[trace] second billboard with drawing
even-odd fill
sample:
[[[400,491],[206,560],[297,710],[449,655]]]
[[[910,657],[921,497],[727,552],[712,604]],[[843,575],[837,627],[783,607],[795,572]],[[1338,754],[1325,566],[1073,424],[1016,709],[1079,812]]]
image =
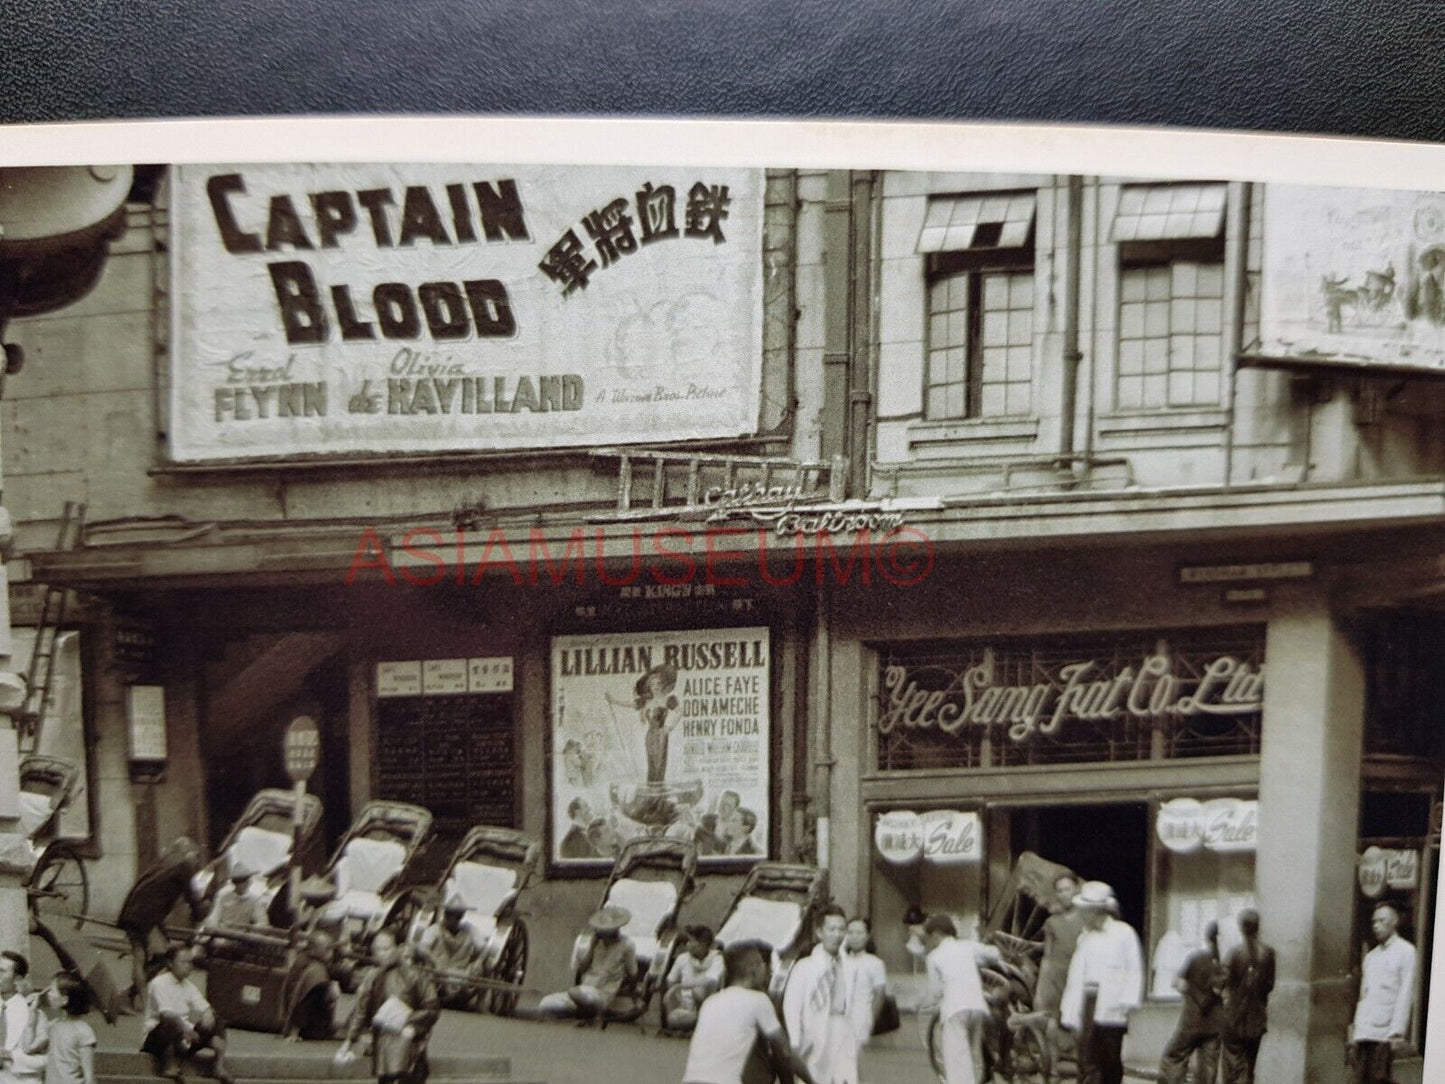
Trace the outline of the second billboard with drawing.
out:
[[[765,627],[665,632],[560,636],[552,641],[552,861],[563,865],[610,862],[628,839],[646,835],[692,840],[703,863],[767,858],[769,832],[770,668],[769,632]]]

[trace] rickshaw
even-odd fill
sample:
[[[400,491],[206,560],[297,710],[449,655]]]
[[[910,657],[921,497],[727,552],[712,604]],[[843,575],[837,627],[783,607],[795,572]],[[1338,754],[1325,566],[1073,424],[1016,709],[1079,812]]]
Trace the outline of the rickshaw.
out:
[[[793,963],[812,949],[812,939],[817,917],[828,900],[828,872],[809,865],[763,862],[752,867],[739,889],[716,936],[717,943],[723,947],[739,941],[758,941],[770,946],[773,954],[769,994],[780,1009],[783,992]]]
[[[640,972],[635,982],[624,986],[605,1019],[632,1022],[643,1016],[654,993],[659,995],[678,948],[677,934],[681,907],[695,890],[696,850],[692,842],[648,835],[632,839],[620,851],[609,876],[599,907],[614,906],[625,909],[631,917],[621,932],[634,943]],[[593,934],[587,930],[577,936],[572,955],[573,982],[580,982],[583,973],[582,962],[591,945]]]
[[[980,974],[991,1013],[984,1034],[986,1061],[1002,1070],[1003,1078],[1019,1084],[1033,1084],[1074,1074],[1071,1060],[1052,1066],[1053,1053],[1048,1040],[1048,1015],[1034,1010],[1033,999],[1045,943],[1044,924],[1061,907],[1053,885],[1062,876],[1075,876],[1070,869],[1026,851],[1019,858],[994,907],[989,912],[979,934],[981,941],[997,948],[1003,961],[999,967],[981,967]],[[927,1045],[930,1059],[939,1079],[943,1081],[938,1018],[934,1016],[919,1021],[927,1026]],[[1061,1030],[1062,1058],[1071,1058],[1069,1033]]]
[[[296,797],[293,791],[268,787],[256,793],[227,834],[213,859],[194,876],[192,883],[194,895],[207,907],[212,903],[229,870],[240,864],[260,880],[271,925],[289,926],[287,895],[279,891],[285,883],[292,861]],[[302,803],[299,842],[295,862],[308,873],[318,867],[324,854],[321,832],[322,804],[317,796],[306,794]]]
[[[318,926],[336,932],[336,975],[345,989],[352,992],[359,981],[358,958],[364,957],[372,936],[386,926],[405,931],[409,926],[418,902],[408,888],[409,873],[432,831],[432,813],[419,806],[393,801],[369,801],[346,832],[322,875],[336,887],[335,898],[320,910]]]
[[[21,830],[29,843],[33,858],[33,865],[25,883],[30,908],[37,916],[52,924],[55,920],[72,921],[78,930],[88,907],[88,877],[83,860],[73,843],[59,838],[62,813],[80,790],[81,770],[69,761],[49,756],[34,755],[24,758],[19,765],[19,799]]]
[[[519,994],[492,983],[520,986],[525,979],[529,950],[528,928],[517,912],[518,897],[542,874],[540,843],[517,830],[482,825],[472,828],[455,851],[436,889],[417,893],[418,902],[408,936],[409,943],[418,945],[425,930],[437,921],[444,903],[458,897],[467,907],[462,923],[482,953],[477,977],[484,981],[475,983],[465,998],[468,1008],[479,1010],[485,1008],[502,1017],[514,1013]]]

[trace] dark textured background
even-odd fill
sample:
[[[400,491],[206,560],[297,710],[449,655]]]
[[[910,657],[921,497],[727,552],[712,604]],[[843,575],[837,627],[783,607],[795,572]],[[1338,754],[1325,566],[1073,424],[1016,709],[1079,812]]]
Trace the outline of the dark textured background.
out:
[[[189,0],[0,0],[0,121],[355,112],[845,116],[1045,120],[1247,128],[1432,139],[1445,137],[1445,12],[1438,0],[1032,0],[576,0],[252,0],[248,3]]]

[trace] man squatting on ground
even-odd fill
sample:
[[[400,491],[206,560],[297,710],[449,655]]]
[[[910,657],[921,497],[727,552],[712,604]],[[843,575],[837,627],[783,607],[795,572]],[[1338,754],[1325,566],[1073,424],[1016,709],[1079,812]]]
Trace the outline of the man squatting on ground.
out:
[[[545,995],[539,1003],[538,1013],[555,1018],[591,1018],[604,1014],[617,996],[624,983],[632,981],[637,976],[638,964],[634,942],[621,932],[631,918],[630,912],[618,906],[609,905],[598,910],[589,919],[592,936],[591,943],[578,963],[581,978],[570,990]]]
[[[663,1005],[667,1028],[687,1031],[694,1026],[701,1003],[719,989],[724,979],[724,959],[715,946],[713,931],[703,924],[686,927],[684,948],[677,956],[666,978]]]

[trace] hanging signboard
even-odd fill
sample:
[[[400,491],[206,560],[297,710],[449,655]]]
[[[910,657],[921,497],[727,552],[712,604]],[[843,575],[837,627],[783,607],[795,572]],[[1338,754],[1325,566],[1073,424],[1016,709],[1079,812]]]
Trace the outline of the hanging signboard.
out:
[[[923,813],[920,818],[923,838],[923,854],[925,861],[940,865],[974,864],[982,861],[982,838],[981,819],[978,813],[943,810],[934,810]]]
[[[981,861],[983,854],[981,816],[975,811],[932,810],[921,813],[907,810],[891,810],[878,815],[873,840],[881,858],[892,864],[905,864],[920,859],[939,865],[973,864]]]
[[[1385,852],[1380,848],[1372,846],[1365,850],[1358,860],[1358,879],[1361,891],[1367,897],[1373,899],[1380,897],[1385,889],[1387,874],[1387,861]]]
[[[1363,894],[1372,899],[1380,897],[1386,888],[1397,890],[1413,890],[1419,887],[1419,851],[1370,846],[1361,855],[1358,861],[1358,874],[1360,887]]]
[[[769,845],[770,658],[767,627],[668,632],[558,636],[552,648],[552,857],[560,864],[611,862],[620,846],[633,837],[647,835],[694,840],[701,863],[765,859]]]
[[[732,437],[755,432],[759,419],[763,298],[762,221],[764,175],[762,170],[478,165],[254,164],[174,167],[171,456],[177,461],[321,454],[523,449]]]
[[[906,810],[891,810],[878,815],[873,838],[880,857],[891,864],[904,864],[917,860],[923,853],[923,823],[918,813]]]
[[[1259,354],[1364,364],[1379,363],[1437,368],[1445,364],[1445,193],[1268,185],[1265,198]]]
[[[1180,798],[1161,803],[1156,820],[1156,833],[1160,841],[1171,850],[1180,853],[1187,853],[1202,849],[1222,853],[1251,852],[1256,849],[1258,829],[1258,801],[1233,798],[1219,798],[1204,802],[1189,798]]]

